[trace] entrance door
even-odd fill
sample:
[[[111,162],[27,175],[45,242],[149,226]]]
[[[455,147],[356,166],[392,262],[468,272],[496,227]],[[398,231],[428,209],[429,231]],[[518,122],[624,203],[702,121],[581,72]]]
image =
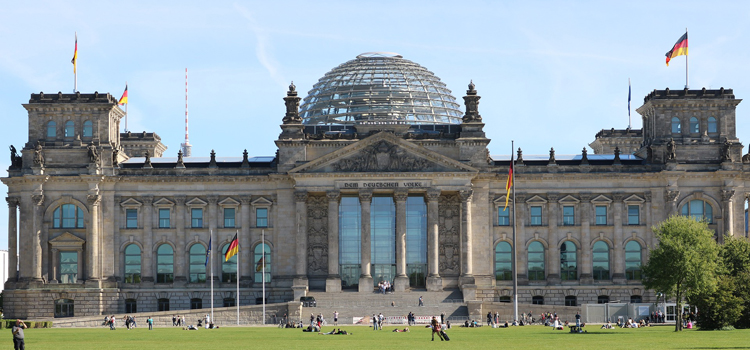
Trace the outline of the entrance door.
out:
[[[409,278],[410,286],[412,288],[424,288],[426,285],[426,264],[407,264],[407,274]]]
[[[374,286],[377,286],[379,282],[387,281],[392,284],[394,282],[395,272],[395,265],[387,264],[372,264],[372,273]]]
[[[341,264],[340,267],[341,279],[342,289],[358,289],[359,278],[361,273],[360,269],[360,265],[355,265],[349,264],[345,265]]]

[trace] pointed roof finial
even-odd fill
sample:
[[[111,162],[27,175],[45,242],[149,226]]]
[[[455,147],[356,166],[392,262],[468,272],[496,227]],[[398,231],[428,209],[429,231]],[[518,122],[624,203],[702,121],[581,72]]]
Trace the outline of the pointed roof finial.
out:
[[[470,84],[468,86],[469,91],[474,91],[475,89],[475,83],[474,85],[473,80],[474,79],[470,80]]]
[[[291,83],[289,86],[289,91],[291,92],[296,91],[296,87],[293,82],[292,80]]]

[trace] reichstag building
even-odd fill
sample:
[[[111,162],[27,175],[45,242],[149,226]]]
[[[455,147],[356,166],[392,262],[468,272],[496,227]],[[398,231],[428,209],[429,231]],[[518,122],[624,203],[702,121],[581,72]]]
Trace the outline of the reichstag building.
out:
[[[653,90],[638,109],[644,129],[602,129],[589,144],[594,151],[573,156],[524,155],[519,148],[515,156],[516,202],[504,210],[510,157],[490,156],[484,121],[480,113],[478,88],[470,83],[461,104],[433,72],[396,54],[367,52],[330,70],[301,98],[293,84],[279,102],[280,132],[275,156],[255,157],[237,149],[238,157],[189,157],[177,152],[165,157],[166,148],[157,133],[120,133],[123,112],[112,95],[101,93],[34,93],[23,106],[28,112],[28,142],[12,153],[12,164],[2,181],[8,188],[10,269],[4,295],[5,316],[23,318],[60,317],[200,308],[210,304],[210,273],[204,264],[211,231],[216,306],[235,306],[235,282],[240,281],[240,305],[257,304],[264,278],[269,302],[297,300],[309,291],[371,293],[379,281],[391,281],[396,292],[460,289],[465,301],[509,301],[512,295],[512,265],[517,263],[520,304],[573,305],[611,301],[654,302],[654,292],[643,288],[641,268],[656,242],[651,227],[671,215],[685,215],[707,220],[721,242],[724,233],[744,237],[744,211],[750,163],[736,134],[735,111],[739,101],[731,89]],[[240,254],[224,263],[223,254],[238,231]],[[517,244],[513,245],[513,206],[516,210]]]

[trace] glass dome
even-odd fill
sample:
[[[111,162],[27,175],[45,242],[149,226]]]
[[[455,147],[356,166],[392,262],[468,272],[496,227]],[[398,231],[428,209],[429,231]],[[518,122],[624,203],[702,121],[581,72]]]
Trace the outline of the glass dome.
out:
[[[315,84],[304,99],[300,112],[304,124],[311,125],[329,124],[350,125],[365,122],[380,122],[414,124],[460,124],[463,113],[451,92],[441,80],[427,69],[394,53],[380,52],[363,53],[354,59],[340,65],[329,72]]]

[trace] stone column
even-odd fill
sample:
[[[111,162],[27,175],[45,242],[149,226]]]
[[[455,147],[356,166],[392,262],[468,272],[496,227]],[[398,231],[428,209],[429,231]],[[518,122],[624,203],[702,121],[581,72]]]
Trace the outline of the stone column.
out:
[[[38,195],[32,195],[33,208],[32,229],[32,234],[30,238],[31,248],[31,271],[30,280],[33,282],[42,282],[41,274],[42,272],[42,250],[40,245],[41,233],[43,222],[43,206],[45,198],[43,194]]]
[[[185,247],[186,245],[185,228],[189,221],[185,221],[185,215],[186,209],[185,205],[187,196],[179,195],[175,197],[175,221],[176,243],[177,246],[174,253],[175,270],[174,283],[175,286],[184,286],[187,282]],[[156,247],[152,246],[147,248],[153,256],[156,252]],[[149,267],[152,271],[156,269],[156,266],[152,264],[153,265]]]
[[[581,251],[581,257],[579,263],[579,279],[582,284],[589,284],[593,283],[592,266],[592,250],[590,228],[592,208],[591,203],[591,198],[593,196],[589,193],[580,193],[581,203],[581,229],[582,235],[580,251]]]
[[[51,272],[49,277],[51,283],[58,283],[57,277],[59,276],[58,272],[59,266],[59,250],[55,248],[51,248]],[[80,266],[80,261],[79,264]]]
[[[83,263],[82,265],[83,257],[83,252],[82,248],[77,248],[76,251],[78,264],[77,265],[77,283],[82,283],[82,281],[81,276],[83,276]]]
[[[17,267],[18,263],[17,256],[18,252],[17,247],[18,242],[17,221],[17,209],[19,205],[19,199],[14,197],[7,197],[6,200],[9,208],[8,229],[8,273],[7,271],[8,281],[15,282],[17,279]]]
[[[735,235],[734,234],[734,217],[733,198],[736,191],[729,189],[722,189],[721,194],[723,215],[724,219],[724,228],[717,233],[718,237],[718,242],[722,245],[724,242],[724,235],[725,233],[731,236]]]
[[[252,282],[254,264],[252,258],[252,242],[250,226],[251,227],[251,195],[240,195],[241,207],[240,206],[241,215],[241,224],[239,241],[240,243],[240,261],[239,272],[240,284],[248,287],[251,286]]]
[[[154,210],[153,203],[153,196],[145,196],[141,198],[143,205],[143,240],[144,248],[142,252],[143,260],[141,271],[142,271],[142,283],[150,284],[154,284],[154,269],[150,267],[154,266],[153,261],[153,214]]]
[[[460,190],[459,194],[461,201],[461,239],[462,251],[461,255],[462,265],[461,274],[459,284],[462,285],[474,285],[473,266],[473,246],[472,223],[472,217],[471,213],[473,190]]]
[[[100,280],[99,270],[100,266],[99,241],[100,231],[99,233],[100,220],[99,209],[100,211],[101,196],[97,194],[87,195],[88,204],[89,202],[90,221],[86,231],[86,254],[85,263],[86,267],[85,276],[86,276],[85,280],[95,282]]]
[[[308,192],[303,190],[294,191],[296,217],[295,224],[296,229],[295,236],[295,255],[297,260],[295,264],[295,274],[293,282],[294,296],[294,300],[299,300],[299,297],[306,295],[307,288],[308,284],[307,277],[308,264],[307,259],[307,202]]]
[[[213,278],[216,284],[220,281],[220,270],[223,259],[221,258],[222,254],[220,247],[221,238],[219,236],[217,228],[218,220],[217,208],[218,196],[214,195],[207,196],[208,204],[208,224],[209,232],[213,234],[217,239],[216,243],[211,242],[213,245],[211,253],[215,263],[211,264],[210,269],[206,271],[207,277],[207,281],[210,283],[211,270],[213,270]]]
[[[442,279],[439,274],[439,198],[442,191],[438,189],[429,189],[426,194],[427,204],[427,212],[428,266],[427,291],[441,291],[443,288]]]
[[[326,193],[328,200],[328,275],[326,281],[326,292],[341,292],[341,279],[339,269],[339,209],[340,191],[333,190]]]
[[[557,193],[550,193],[547,195],[548,199],[548,230],[547,241],[548,245],[547,254],[547,258],[545,262],[547,275],[547,281],[552,284],[560,283],[560,256],[558,244],[558,232],[557,228],[558,224],[559,210],[558,200],[559,196]]]
[[[645,203],[643,203],[642,210],[639,214],[639,225],[645,225],[645,231],[647,235],[648,239],[646,239],[647,246],[651,241],[651,246],[654,247],[658,244],[653,231],[651,228],[653,225],[652,220],[653,216],[652,211],[652,194],[649,190],[644,193]],[[646,256],[643,257],[643,261],[647,261],[650,254],[650,250],[646,246]]]
[[[361,190],[359,195],[361,210],[361,273],[359,281],[359,291],[364,292],[371,293],[374,287],[371,272],[371,212],[372,190]]]
[[[396,276],[394,280],[394,285],[395,291],[400,292],[406,291],[409,287],[409,280],[406,271],[406,232],[407,228],[406,221],[406,205],[408,197],[408,190],[403,190],[399,189],[394,192],[394,196],[396,215],[396,233],[395,237],[396,241]]]
[[[515,210],[515,218],[511,218],[516,220],[516,241],[513,250],[515,254],[514,264],[518,264],[516,269],[518,276],[518,281],[519,285],[528,285],[528,277],[527,256],[525,248],[525,243],[528,238],[526,234],[525,224],[528,217],[527,213],[526,194],[515,194],[515,202],[513,205],[513,210]]]
[[[622,223],[623,209],[623,201],[624,195],[621,193],[615,193],[613,196],[613,205],[614,237],[613,241],[614,245],[613,249],[614,271],[612,278],[614,283],[626,283],[625,276],[624,251],[623,241],[624,239]]]

